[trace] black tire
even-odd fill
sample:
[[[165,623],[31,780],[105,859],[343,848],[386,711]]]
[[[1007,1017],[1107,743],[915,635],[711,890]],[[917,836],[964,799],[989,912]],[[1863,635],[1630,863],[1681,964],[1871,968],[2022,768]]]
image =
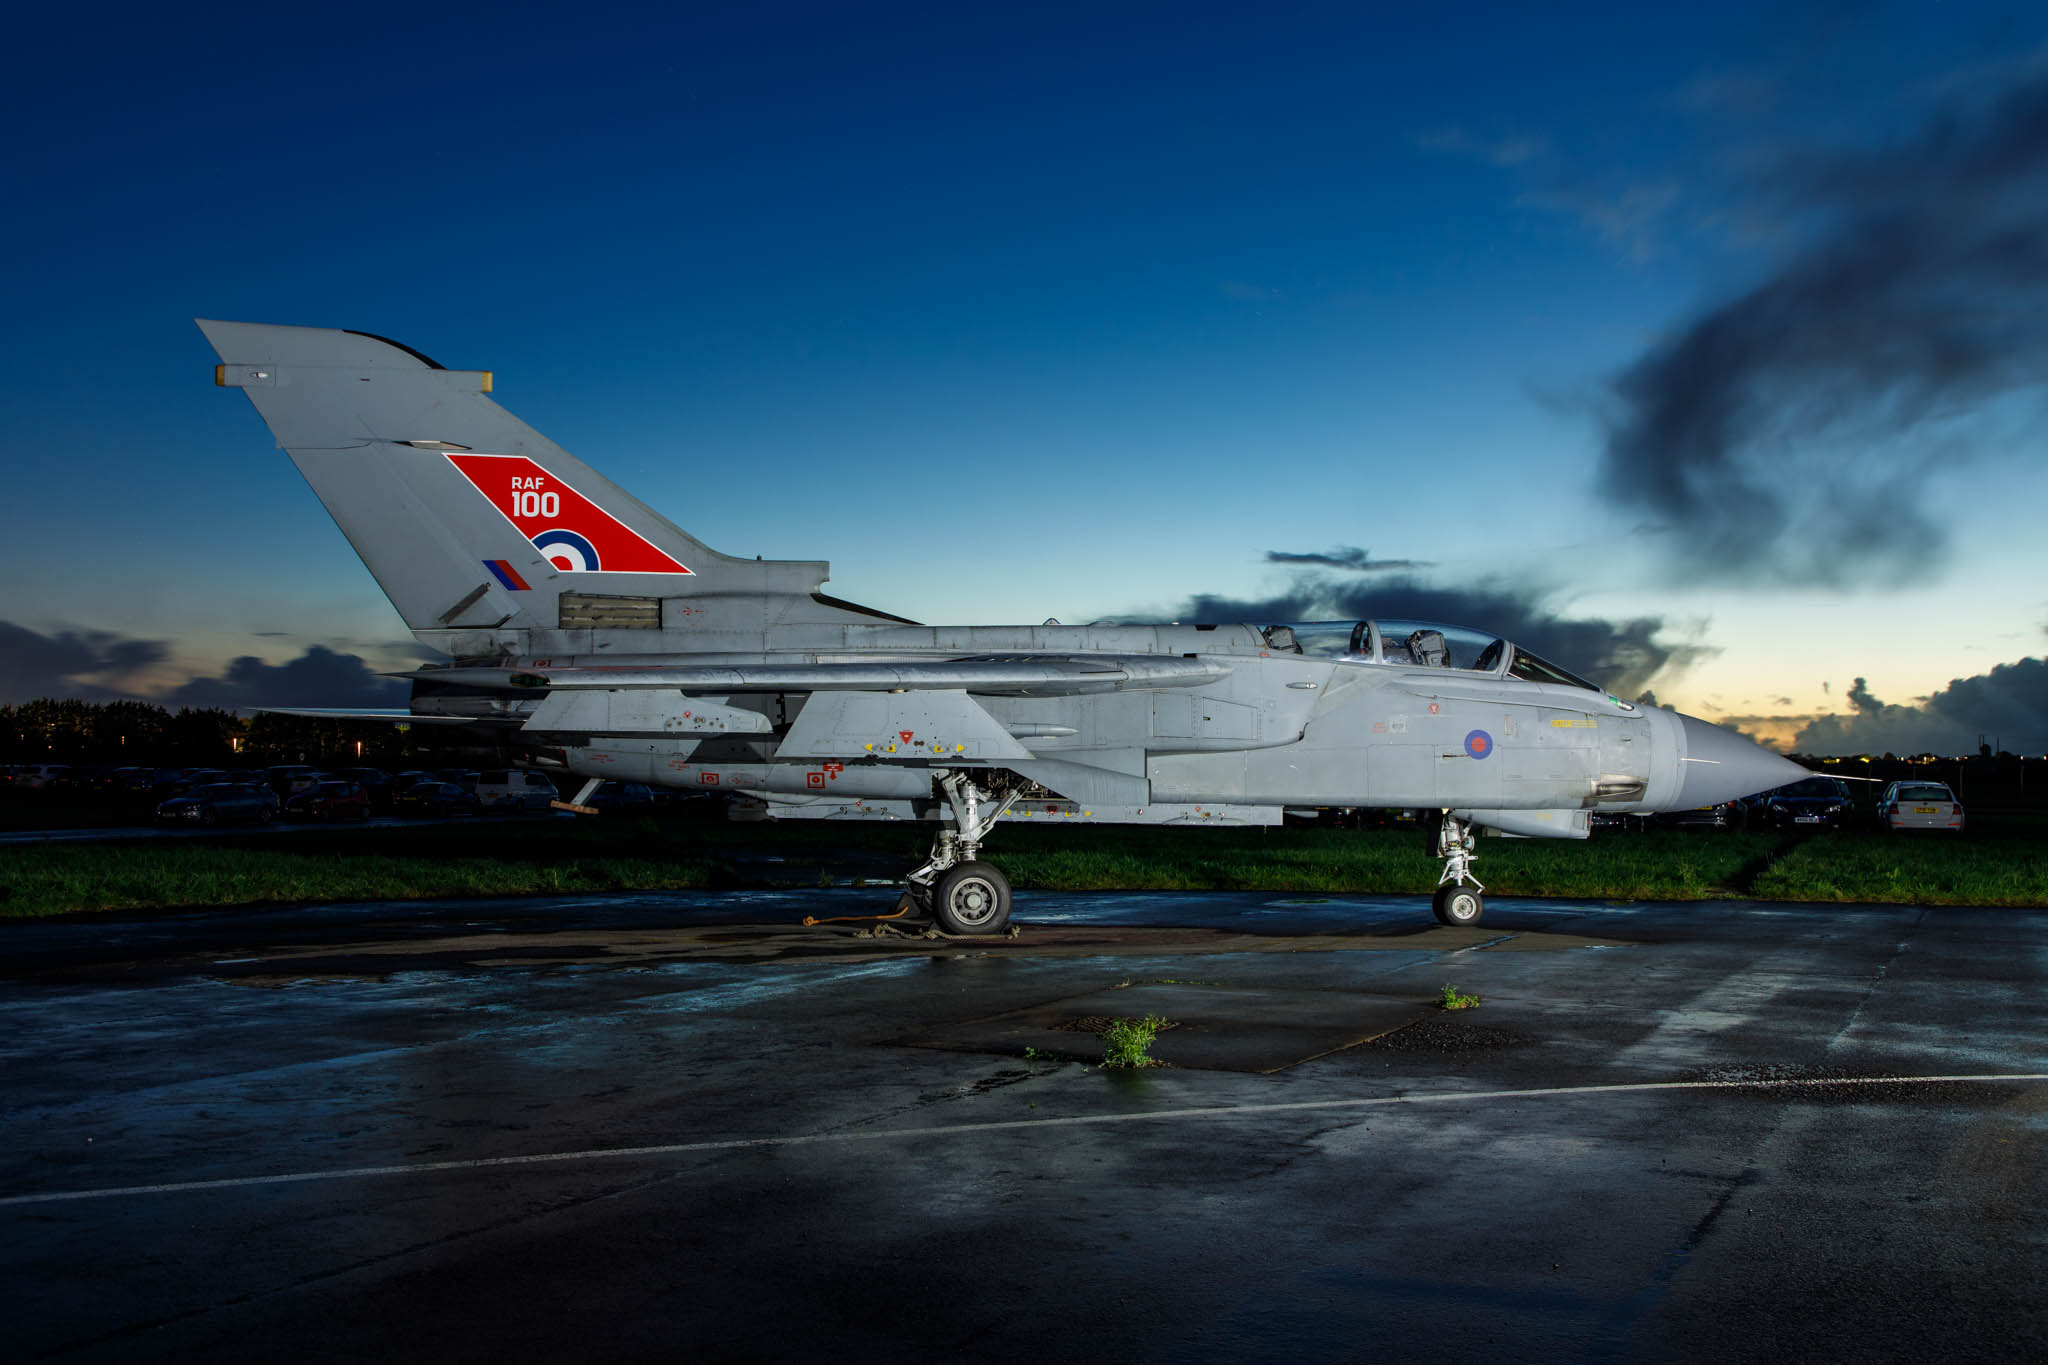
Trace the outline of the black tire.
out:
[[[1478,924],[1484,913],[1483,895],[1473,888],[1457,884],[1446,884],[1438,888],[1433,898],[1433,910],[1436,918],[1447,926],[1464,927]]]
[[[211,826],[217,823],[218,815],[212,807],[204,807],[199,818],[200,825]]]
[[[959,864],[940,875],[934,886],[931,911],[937,926],[945,933],[957,935],[991,935],[999,933],[1007,926],[1012,904],[1011,888],[1005,876],[992,865],[977,861]]]

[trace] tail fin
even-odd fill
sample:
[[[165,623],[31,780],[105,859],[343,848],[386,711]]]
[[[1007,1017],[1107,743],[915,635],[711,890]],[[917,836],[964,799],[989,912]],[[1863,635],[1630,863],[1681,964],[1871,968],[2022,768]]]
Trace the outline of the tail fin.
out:
[[[815,607],[798,615],[872,620],[879,615],[816,595],[830,569],[824,562],[740,560],[711,550],[492,401],[489,371],[450,371],[408,346],[356,331],[200,320],[198,324],[219,355],[216,383],[244,390],[416,636],[447,653],[474,656],[536,642],[522,633],[659,625],[663,599],[694,598],[699,630],[727,615],[758,630],[764,619],[762,597],[795,598]],[[574,649],[571,640],[540,647]]]

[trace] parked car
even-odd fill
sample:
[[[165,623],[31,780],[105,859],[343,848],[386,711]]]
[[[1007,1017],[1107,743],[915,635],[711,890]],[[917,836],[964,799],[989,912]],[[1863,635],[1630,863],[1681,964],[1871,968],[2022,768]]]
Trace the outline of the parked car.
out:
[[[651,811],[655,803],[652,788],[640,783],[606,781],[586,801],[587,805],[600,811],[625,810],[643,813]]]
[[[398,797],[419,782],[436,780],[425,770],[404,770],[391,775],[388,781],[380,787],[370,789],[374,805],[387,808],[394,806]]]
[[[1879,828],[1889,831],[1931,829],[1961,832],[1964,827],[1964,808],[1947,785],[1939,782],[1914,780],[1890,783],[1883,791],[1875,811]]]
[[[429,780],[416,783],[394,797],[394,812],[401,815],[442,817],[463,814],[479,814],[482,808],[475,794],[456,784]]]
[[[197,787],[181,795],[174,796],[158,804],[155,811],[156,818],[167,823],[211,825],[218,823],[267,823],[276,816],[277,804],[274,794],[263,788],[240,784],[216,783]]]
[[[334,775],[324,770],[311,770],[306,772],[296,773],[273,781],[270,785],[282,800],[288,801],[294,796],[302,793],[321,783],[336,780]]]
[[[68,764],[25,764],[16,767],[13,777],[13,786],[24,789],[38,789],[62,778],[71,771]]]
[[[285,798],[315,781],[324,779],[325,775],[309,765],[301,764],[279,764],[265,769],[263,779],[280,798]]]
[[[1653,817],[1642,813],[1603,811],[1589,811],[1588,820],[1589,830],[1595,832],[1641,832],[1648,828]]]
[[[98,764],[74,765],[50,779],[46,786],[75,794],[89,793],[105,787],[115,769],[112,765]]]
[[[384,790],[393,780],[391,775],[382,769],[371,767],[356,767],[336,770],[333,775],[334,780],[355,782],[362,786],[374,806],[381,803],[387,794]]]
[[[1835,777],[1816,775],[1773,790],[1763,798],[1760,812],[1764,821],[1781,829],[1797,827],[1839,827],[1848,824],[1853,814],[1854,802],[1846,783]]]
[[[1670,827],[1722,830],[1743,828],[1747,823],[1748,809],[1739,799],[1716,805],[1660,814],[1654,818],[1659,825]]]
[[[261,775],[237,774],[214,768],[189,768],[180,770],[168,770],[151,789],[161,799],[190,792],[200,787],[209,785],[263,783]]]
[[[547,810],[558,797],[556,786],[545,774],[530,770],[509,769],[482,771],[473,789],[485,810]]]
[[[289,797],[284,804],[284,813],[292,818],[332,820],[346,819],[363,820],[370,814],[369,796],[363,786],[356,781],[321,781]]]
[[[95,784],[112,794],[131,795],[148,792],[156,783],[158,770],[152,767],[124,766],[113,770]]]

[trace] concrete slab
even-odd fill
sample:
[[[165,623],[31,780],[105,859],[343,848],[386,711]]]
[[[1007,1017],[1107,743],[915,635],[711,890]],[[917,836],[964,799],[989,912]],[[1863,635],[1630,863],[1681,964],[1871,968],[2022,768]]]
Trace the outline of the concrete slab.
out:
[[[1102,1058],[1102,1028],[1112,1019],[1157,1015],[1168,1022],[1149,1051],[1161,1064],[1180,1068],[1272,1074],[1377,1038],[1438,1012],[1415,997],[1326,990],[1240,989],[1207,982],[1144,981],[1053,1001],[891,1040],[894,1045],[1020,1057],[1040,1055],[1097,1063]]]
[[[1287,900],[1254,894],[1034,896],[1021,940],[988,948],[799,940],[798,918],[859,911],[859,895],[735,894],[299,908],[0,925],[0,1255],[9,1360],[239,1362],[760,1359],[1004,1362],[1487,1357],[1611,1361],[2048,1359],[2048,1011],[2048,913],[1964,908],[1493,902],[1479,931],[1439,934],[1410,897]],[[1152,1010],[1188,1019],[1155,1049],[1234,1038],[1265,1072],[1187,1065],[1132,1071],[886,1041],[950,1037],[1054,1006],[1049,1022]],[[1374,1000],[1424,1008],[1446,981],[1485,1000],[1304,1061],[1319,1043],[1370,1032]]]

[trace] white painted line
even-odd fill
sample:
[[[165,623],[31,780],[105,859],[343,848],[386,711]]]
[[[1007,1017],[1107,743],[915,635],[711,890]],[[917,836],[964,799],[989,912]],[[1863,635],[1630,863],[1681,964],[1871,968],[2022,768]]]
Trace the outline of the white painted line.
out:
[[[1944,1075],[1636,1083],[1468,1092],[1440,1092],[1349,1099],[1252,1104],[1027,1119],[924,1127],[745,1138],[328,1170],[0,1196],[0,1207],[382,1176],[392,1176],[826,1144],[948,1137],[961,1134],[1158,1121],[1221,1119],[1242,1116],[1468,1102],[1695,1091],[1981,1083],[2035,1083],[2048,1081],[2048,1072]]]

